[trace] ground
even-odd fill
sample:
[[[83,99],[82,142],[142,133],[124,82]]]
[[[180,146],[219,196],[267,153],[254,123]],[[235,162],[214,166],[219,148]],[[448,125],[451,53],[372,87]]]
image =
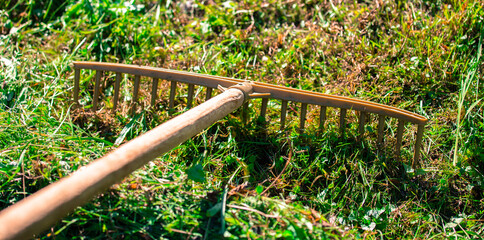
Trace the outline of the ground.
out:
[[[376,147],[376,116],[371,115],[361,142],[357,138],[357,117],[355,111],[348,111],[348,130],[344,139],[338,135],[338,109],[328,108],[328,120],[322,129],[318,129],[319,107],[309,106],[306,132],[297,132],[299,104],[291,102],[288,107],[288,128],[279,131],[280,101],[270,101],[266,120],[258,118],[259,100],[250,101],[249,122],[244,124],[238,110],[167,154],[150,163],[84,206],[80,207],[49,230],[36,237],[42,239],[134,238],[139,239],[283,238],[288,239],[349,238],[478,238],[484,234],[484,167],[483,66],[481,58],[484,12],[482,1],[424,0],[402,1],[207,1],[86,1],[0,1],[0,119],[0,208],[5,208],[163,122],[186,110],[186,86],[179,84],[175,111],[168,109],[169,81],[159,81],[160,97],[155,106],[150,108],[150,79],[143,78],[140,104],[135,115],[129,115],[132,92],[132,79],[125,77],[122,83],[122,103],[116,115],[109,112],[114,72],[106,75],[101,96],[101,111],[91,112],[94,72],[84,71],[81,80],[81,109],[74,109],[71,101],[74,75],[71,61],[97,61],[136,64],[245,79],[367,100],[412,111],[428,118],[423,140],[422,159],[418,169],[412,169],[411,162],[416,125],[406,124],[401,159],[395,159],[393,152],[397,120],[387,119],[384,149]],[[197,88],[195,101],[198,105],[205,100],[203,88]]]

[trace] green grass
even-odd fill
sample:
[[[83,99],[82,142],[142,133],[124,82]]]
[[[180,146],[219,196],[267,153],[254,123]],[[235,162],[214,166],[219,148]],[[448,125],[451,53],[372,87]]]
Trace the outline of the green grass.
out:
[[[392,156],[397,121],[388,119],[384,149],[376,148],[377,116],[372,116],[361,141],[357,140],[357,115],[348,110],[348,128],[345,140],[339,137],[338,110],[329,108],[324,131],[318,132],[319,112],[313,105],[308,109],[307,130],[302,134],[297,133],[299,104],[289,103],[287,131],[279,132],[280,101],[270,101],[266,123],[257,117],[260,100],[250,101],[249,122],[245,126],[238,110],[190,140],[144,167],[84,206],[80,207],[51,229],[37,236],[42,239],[96,239],[115,238],[152,239],[273,238],[296,239],[341,238],[480,238],[484,233],[484,137],[482,40],[484,36],[484,10],[480,1],[424,0],[402,1],[257,1],[232,2],[192,1],[141,1],[124,3],[110,0],[66,2],[34,0],[0,2],[0,127],[0,208],[5,208],[115,148],[118,143],[129,140],[169,119],[168,99],[169,85],[165,80],[160,83],[161,98],[153,109],[140,107],[136,118],[128,115],[132,82],[123,78],[123,102],[117,116],[103,110],[94,115],[88,109],[92,103],[93,73],[86,71],[81,80],[81,103],[87,110],[74,112],[70,102],[73,80],[72,61],[81,60],[137,64],[247,79],[303,89],[364,99],[405,109],[430,118],[424,133],[421,167],[411,169],[412,146],[416,126],[406,125],[401,162]],[[114,76],[109,74],[102,96],[102,106],[109,107]],[[177,112],[185,111],[186,87],[178,87]],[[149,79],[142,79],[142,106],[149,106]],[[197,88],[197,103],[203,102],[204,92]]]

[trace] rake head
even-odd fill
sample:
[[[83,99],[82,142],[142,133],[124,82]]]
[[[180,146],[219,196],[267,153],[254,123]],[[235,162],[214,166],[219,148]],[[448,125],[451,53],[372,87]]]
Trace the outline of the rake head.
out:
[[[394,107],[357,99],[314,92],[257,82],[250,82],[254,91],[249,98],[261,98],[260,117],[265,119],[269,101],[280,101],[280,129],[283,130],[286,126],[288,102],[300,103],[299,122],[299,132],[304,132],[308,109],[308,105],[314,105],[319,106],[319,129],[323,129],[327,116],[328,107],[339,109],[339,124],[341,136],[345,135],[346,122],[348,110],[356,111],[358,116],[358,129],[359,139],[365,133],[365,125],[370,121],[370,114],[376,115],[378,120],[377,141],[378,146],[383,146],[386,118],[394,118],[398,120],[396,135],[396,142],[394,147],[395,155],[399,159],[402,146],[402,140],[406,122],[417,125],[416,139],[414,145],[414,156],[412,164],[414,168],[419,161],[424,129],[428,119],[418,114]],[[162,92],[161,97],[169,95],[168,107],[172,110],[175,106],[178,83],[188,84],[186,99],[186,108],[191,108],[196,95],[201,92],[202,88],[195,90],[195,86],[206,87],[205,100],[212,98],[214,88],[221,90],[247,81],[239,79],[215,76],[150,67],[121,64],[90,62],[74,62],[75,76],[73,99],[75,104],[79,107],[79,93],[81,77],[81,69],[90,70],[95,70],[95,79],[93,89],[91,110],[96,111],[99,107],[99,101],[102,85],[106,87],[107,81],[102,80],[110,73],[115,73],[112,95],[111,110],[114,114],[117,110],[120,97],[120,88],[124,73],[133,76],[125,79],[133,79],[133,89],[131,103],[131,114],[135,113],[140,101],[140,77],[152,78],[149,104],[154,106],[160,96],[158,89],[160,79],[170,81],[169,93]],[[249,105],[247,101],[243,106],[242,117],[245,123],[248,119],[247,114]],[[149,98],[143,98],[147,104]]]

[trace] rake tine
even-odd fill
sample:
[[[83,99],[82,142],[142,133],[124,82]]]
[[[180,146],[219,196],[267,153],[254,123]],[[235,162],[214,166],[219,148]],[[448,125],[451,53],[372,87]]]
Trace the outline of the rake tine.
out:
[[[416,140],[414,152],[414,160],[412,164],[412,166],[415,170],[417,164],[418,164],[420,156],[420,150],[422,142],[424,127],[426,125],[420,124],[418,124],[418,127]]]
[[[283,130],[285,126],[286,117],[288,101],[284,100],[282,100],[281,111],[281,125],[280,129]]]
[[[95,85],[93,101],[93,111],[96,111],[97,109],[98,100],[99,96],[100,86],[101,76],[103,72],[102,70],[97,70],[96,73]]]
[[[210,99],[212,96],[212,94],[213,88],[207,87],[206,92],[206,99],[205,99],[206,101]]]
[[[402,143],[402,139],[404,127],[405,121],[400,119],[399,118],[397,132],[397,136],[395,150],[395,154],[398,159],[400,156],[400,152]]]
[[[260,115],[265,121],[265,116],[267,108],[268,102],[269,99],[267,98],[262,98],[261,108]]]
[[[81,69],[77,68],[75,70],[74,86],[73,97],[75,106],[76,108],[79,104],[78,99],[79,99],[80,77],[80,70]]]
[[[116,76],[114,92],[113,103],[113,107],[112,112],[115,113],[117,106],[119,97],[120,83],[122,77],[122,73],[118,72],[117,71]]]
[[[131,111],[131,114],[134,115],[136,111],[136,105],[138,101],[138,96],[140,80],[140,75],[135,75],[135,82],[133,96],[133,103]]]
[[[300,133],[303,133],[304,131],[306,118],[307,110],[307,103],[302,103],[301,105],[300,122],[300,130],[299,128]]]
[[[152,85],[151,101],[151,105],[153,108],[156,102],[157,96],[158,81],[158,78],[153,78]]]
[[[358,138],[362,138],[361,137],[364,133],[364,127],[366,123],[367,117],[367,113],[365,112],[360,112],[359,119],[359,125],[358,130],[359,134]]]
[[[174,108],[174,103],[176,92],[176,83],[177,85],[176,81],[171,81],[170,93],[169,108],[172,109]]]
[[[248,111],[249,106],[249,102],[247,101],[243,104],[242,113],[242,120],[244,124],[246,124],[248,120],[249,116]]]
[[[194,86],[193,84],[188,84],[187,102],[187,108],[191,108],[193,100]]]
[[[340,113],[340,126],[341,136],[344,137],[345,130],[346,120],[347,109],[343,108],[341,108]]]
[[[326,115],[327,107],[325,106],[321,106],[320,111],[320,122],[319,126],[320,130],[324,129],[324,124],[326,120]]]
[[[383,115],[379,115],[378,123],[378,127],[377,144],[380,148],[381,147],[383,143],[383,135],[385,120],[385,116]]]

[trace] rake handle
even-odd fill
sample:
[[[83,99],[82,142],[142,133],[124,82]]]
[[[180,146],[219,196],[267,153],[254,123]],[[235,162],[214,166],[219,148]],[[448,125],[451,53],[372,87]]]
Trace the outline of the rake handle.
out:
[[[203,130],[241,106],[252,91],[252,86],[246,82],[236,87],[231,88],[202,104],[130,141],[103,157],[96,160],[67,177],[60,180],[42,189],[28,197],[0,212],[0,239],[27,239],[49,228],[77,207],[85,203],[107,189],[150,161],[172,149]]]

